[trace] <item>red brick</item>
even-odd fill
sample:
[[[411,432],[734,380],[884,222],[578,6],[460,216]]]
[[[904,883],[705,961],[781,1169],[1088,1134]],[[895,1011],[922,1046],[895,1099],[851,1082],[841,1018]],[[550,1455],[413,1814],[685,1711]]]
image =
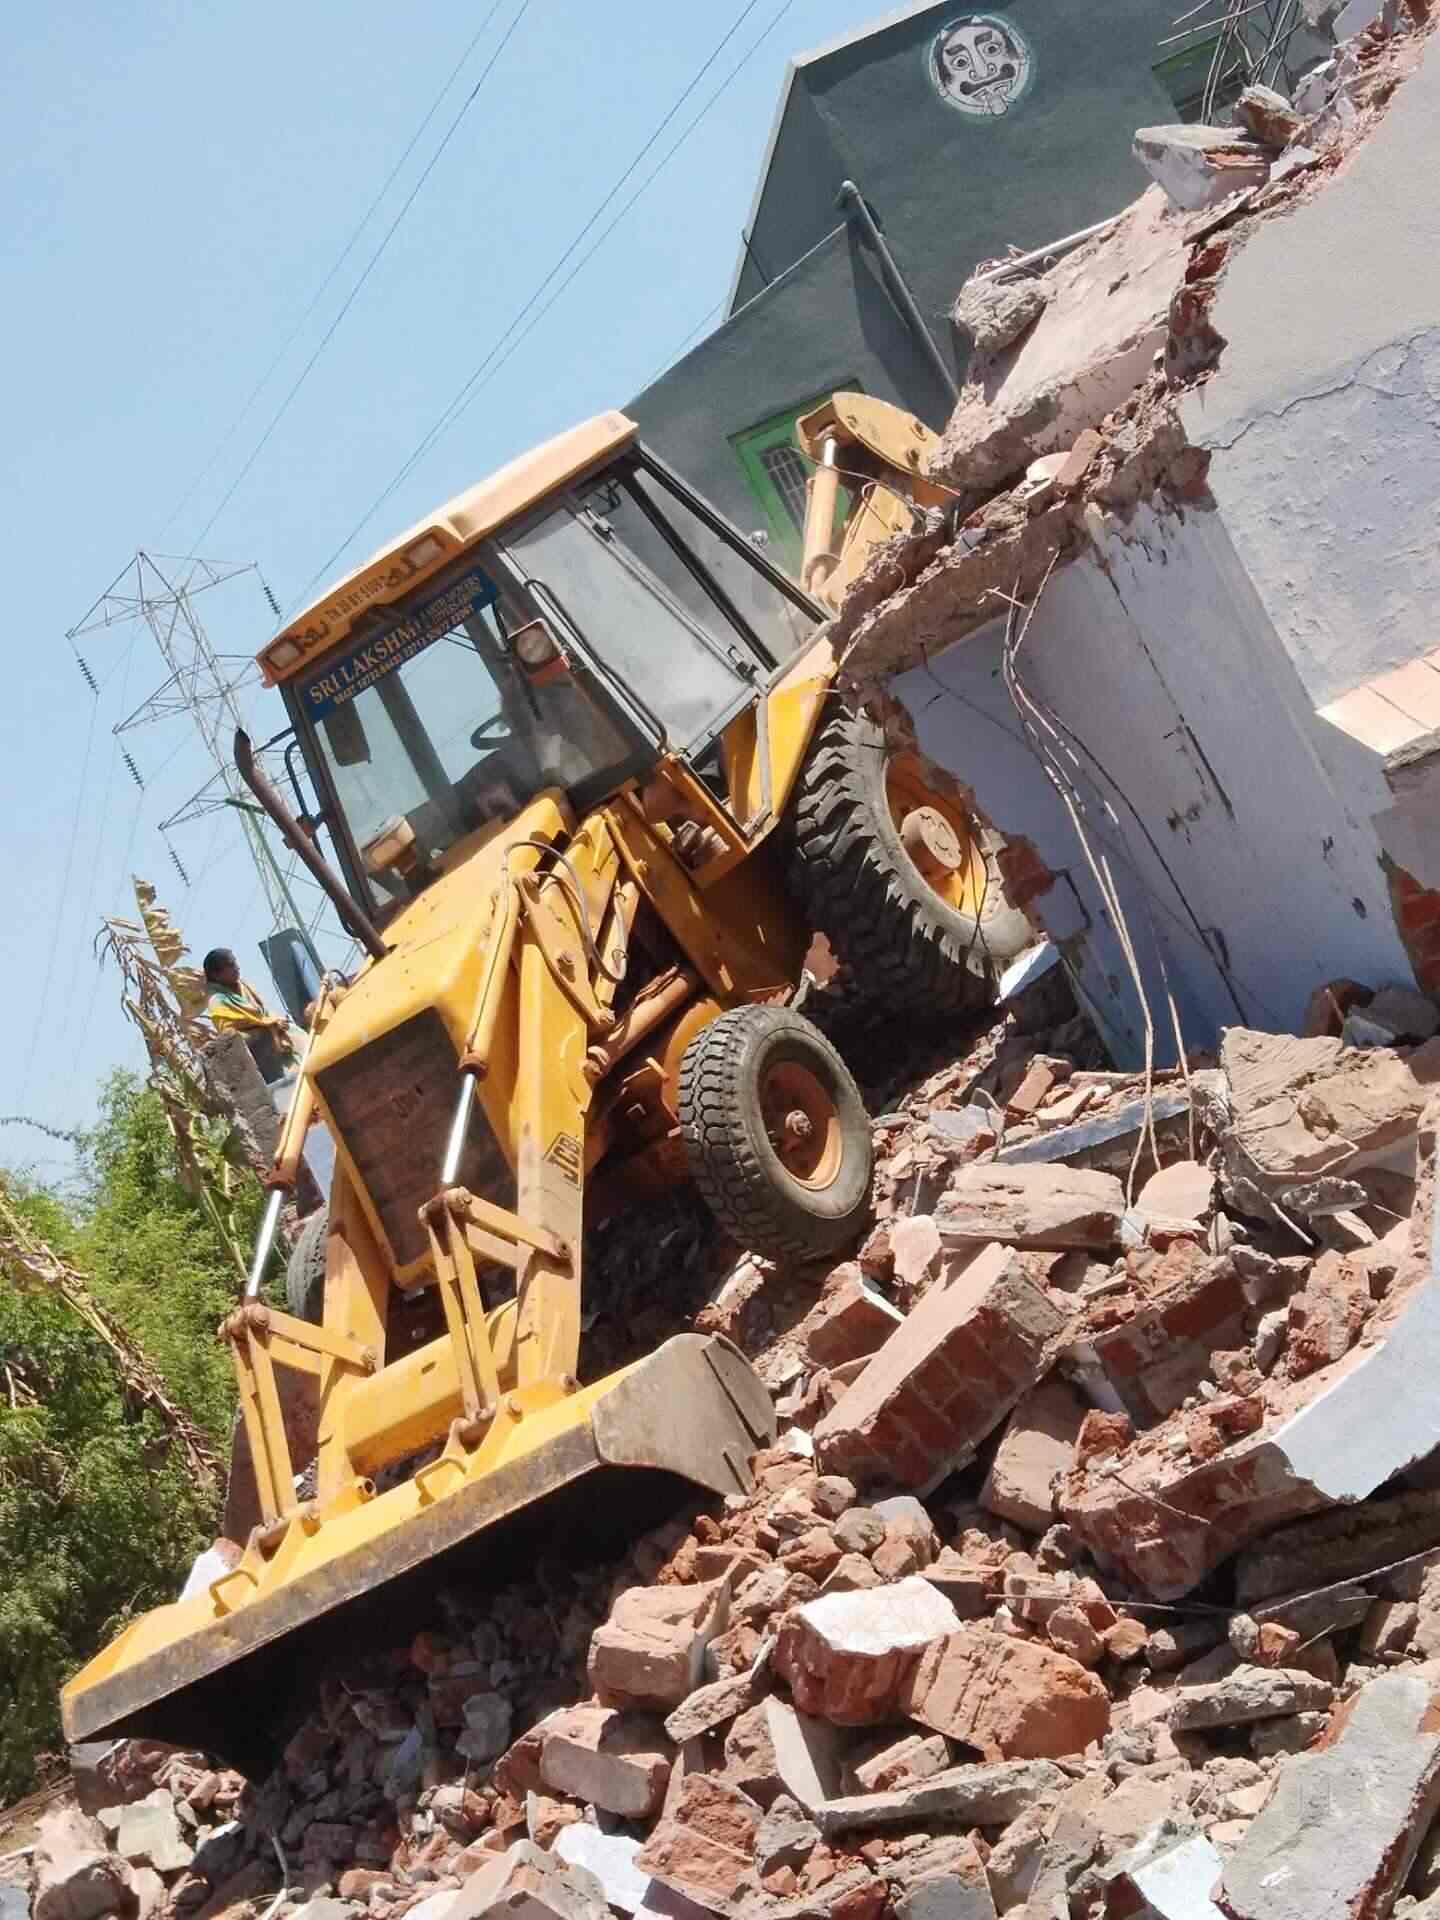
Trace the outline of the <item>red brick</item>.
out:
[[[1009,1248],[990,1247],[954,1278],[934,1284],[902,1325],[815,1429],[816,1456],[824,1471],[840,1471],[866,1482],[885,1476],[903,1485],[920,1485],[947,1466],[963,1461],[1049,1367],[1068,1325],[1058,1308],[1027,1276]]]

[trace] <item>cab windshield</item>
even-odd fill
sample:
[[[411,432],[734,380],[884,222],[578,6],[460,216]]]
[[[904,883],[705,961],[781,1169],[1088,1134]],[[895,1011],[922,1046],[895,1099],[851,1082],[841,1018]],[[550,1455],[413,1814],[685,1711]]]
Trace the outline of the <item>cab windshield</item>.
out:
[[[636,737],[585,690],[558,655],[549,674],[525,671],[512,649],[516,635],[537,625],[519,596],[505,593],[484,566],[473,564],[438,591],[417,597],[400,616],[381,619],[301,680],[298,705],[312,726],[367,882],[382,904],[412,899],[456,842],[496,821],[511,819],[539,791],[556,786],[569,790],[622,779],[635,755]]]

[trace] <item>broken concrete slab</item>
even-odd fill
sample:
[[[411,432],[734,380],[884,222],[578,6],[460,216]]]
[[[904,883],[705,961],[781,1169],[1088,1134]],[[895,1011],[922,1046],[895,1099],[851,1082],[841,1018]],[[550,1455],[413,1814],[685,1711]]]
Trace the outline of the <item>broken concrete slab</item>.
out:
[[[841,1471],[863,1485],[886,1479],[901,1486],[925,1486],[948,1468],[964,1462],[1017,1401],[1047,1371],[1066,1328],[1066,1318],[1002,1246],[984,1250],[958,1275],[934,1284],[898,1330],[814,1430],[816,1457],[827,1471]]]
[[[1428,1093],[1440,1078],[1440,1040],[1432,1039],[1406,1055],[1387,1048],[1352,1049],[1330,1036],[1306,1039],[1236,1027],[1224,1030],[1220,1049],[1231,1119],[1223,1137],[1226,1190],[1246,1200],[1257,1194],[1303,1212],[1305,1185],[1321,1178],[1329,1180],[1374,1165],[1395,1164],[1414,1147]]]
[[[605,1833],[582,1819],[562,1828],[554,1844],[553,1852],[572,1867],[585,1870],[598,1880],[610,1906],[628,1914],[636,1914],[643,1904],[652,1879],[633,1863],[642,1843],[623,1834]]]
[[[1231,1920],[1312,1920],[1320,1913],[1357,1920],[1386,1913],[1405,1881],[1422,1838],[1440,1805],[1440,1691],[1434,1673],[1394,1671],[1372,1680],[1336,1714],[1326,1747],[1284,1761],[1270,1797],[1224,1869],[1217,1900]]]
[[[1306,1599],[1287,1600],[1284,1596],[1349,1581],[1440,1548],[1440,1492],[1414,1491],[1332,1512],[1279,1529],[1237,1558],[1234,1572],[1237,1602],[1258,1615],[1278,1618],[1307,1634],[1329,1630],[1322,1618],[1313,1622],[1295,1613]],[[1414,1591],[1396,1574],[1387,1575],[1379,1590],[1395,1598],[1418,1599],[1423,1562],[1416,1565]],[[1357,1594],[1368,1605],[1365,1589],[1343,1585],[1334,1596],[1343,1624],[1354,1624]]]
[[[910,1679],[904,1703],[909,1716],[935,1731],[974,1747],[988,1760],[1056,1758],[1079,1752],[1104,1735],[1110,1724],[1110,1701],[1104,1685],[1074,1659],[1038,1642],[1020,1640],[979,1625],[960,1628],[925,1649]]]
[[[899,1790],[842,1797],[825,1803],[814,1810],[815,1821],[826,1838],[853,1831],[869,1831],[934,1822],[971,1826],[1003,1826],[1034,1804],[1056,1801],[1068,1782],[1064,1771],[1044,1759],[958,1766]]]
[[[1195,212],[1219,205],[1236,192],[1264,185],[1269,178],[1269,155],[1236,129],[1183,124],[1141,128],[1135,133],[1132,149],[1135,157],[1165,193],[1171,204],[1181,212]]]
[[[594,1631],[587,1668],[592,1686],[605,1704],[622,1707],[632,1705],[670,1709],[679,1705],[700,1685],[705,1648],[728,1624],[729,1582],[722,1580],[701,1585],[633,1588],[618,1598],[609,1619]]]
[[[972,356],[960,400],[932,455],[931,473],[979,496],[1020,475],[1037,455],[1068,450],[1084,430],[1095,427],[1133,394],[1164,344],[1171,301],[1182,283],[1189,256],[1185,228],[1171,217],[1164,193],[1156,187],[1130,206],[1109,229],[1055,264],[1046,275],[1048,301],[1023,331]]]
[[[841,1726],[878,1724],[895,1717],[913,1671],[925,1649],[960,1624],[952,1605],[924,1577],[912,1576],[891,1585],[867,1591],[827,1595],[792,1610],[780,1623],[773,1661],[776,1672],[787,1682],[799,1710]]]
[[[997,1164],[1014,1165],[1064,1163],[1084,1166],[1094,1159],[1127,1158],[1126,1148],[1147,1122],[1147,1103],[1140,1098],[1036,1138],[1002,1148],[994,1157]],[[1157,1090],[1149,1110],[1158,1131],[1162,1152],[1168,1142],[1167,1127],[1177,1139],[1184,1136],[1177,1124],[1187,1119],[1192,1101],[1187,1090]]]
[[[1182,1159],[1160,1169],[1148,1178],[1137,1195],[1135,1205],[1138,1212],[1169,1220],[1188,1220],[1203,1224],[1208,1221],[1213,1211],[1216,1177],[1214,1170],[1192,1159]]]
[[[1212,1841],[1205,1834],[1193,1833],[1182,1838],[1164,1829],[1140,1845],[1133,1854],[1120,1863],[1112,1883],[1119,1890],[1127,1886],[1159,1920],[1225,1920],[1220,1910],[1210,1896],[1219,1880],[1224,1862]]]
[[[1061,1380],[1051,1378],[1027,1395],[1011,1414],[980,1495],[980,1505],[1030,1532],[1042,1533],[1054,1522],[1054,1484],[1074,1467],[1075,1443],[1086,1409],[1077,1394]]]
[[[1191,1730],[1232,1726],[1329,1708],[1334,1698],[1334,1687],[1306,1672],[1241,1664],[1223,1677],[1204,1685],[1179,1686],[1171,1696],[1165,1718],[1172,1729]]]
[[[1029,1249],[1060,1250],[1071,1248],[1104,1250],[1115,1244],[1125,1207],[1124,1189],[1115,1175],[1061,1165],[1044,1168],[973,1163],[958,1170],[942,1198],[934,1216],[942,1241],[948,1244],[997,1242]]]

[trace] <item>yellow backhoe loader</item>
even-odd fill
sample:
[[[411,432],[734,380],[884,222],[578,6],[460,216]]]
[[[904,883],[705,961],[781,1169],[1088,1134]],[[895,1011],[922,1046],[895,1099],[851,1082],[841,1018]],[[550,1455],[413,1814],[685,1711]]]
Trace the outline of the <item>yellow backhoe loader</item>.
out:
[[[835,1048],[789,1004],[815,928],[894,1005],[956,1006],[1027,937],[1023,919],[1005,910],[958,789],[837,695],[822,608],[642,446],[630,421],[612,412],[561,436],[450,502],[333,587],[265,645],[259,664],[287,707],[286,798],[242,733],[235,742],[239,771],[369,957],[352,982],[327,977],[319,996],[244,1301],[226,1321],[260,1514],[237,1566],[132,1624],[66,1686],[62,1713],[71,1740],[129,1732],[205,1748],[253,1772],[271,1760],[322,1659],[377,1632],[403,1638],[407,1612],[452,1573],[493,1582],[543,1543],[636,1529],[682,1485],[738,1492],[775,1425],[765,1388],[726,1340],[681,1334],[609,1378],[580,1383],[582,1225],[690,1177],[736,1241],[768,1255],[824,1254],[856,1236],[869,1204],[870,1131],[860,1094]],[[291,1254],[286,1312],[263,1296],[281,1202],[313,1121],[334,1138],[335,1187]],[[319,1399],[314,1459],[294,1456],[284,1416],[281,1369],[311,1375]]]

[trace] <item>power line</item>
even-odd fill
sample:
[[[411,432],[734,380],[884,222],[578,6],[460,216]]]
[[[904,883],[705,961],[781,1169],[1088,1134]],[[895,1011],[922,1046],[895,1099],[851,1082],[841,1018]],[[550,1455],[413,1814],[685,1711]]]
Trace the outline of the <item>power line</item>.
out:
[[[673,157],[795,2],[785,0],[768,24],[643,181],[518,336],[512,337],[589,235],[747,19],[760,1],[749,0],[648,138],[510,322],[377,499],[306,584],[289,611],[304,601],[446,430],[453,425],[565,291],[585,265]]]
[[[315,291],[305,309],[215,447],[202,469],[196,474],[155,538],[160,542],[211,472],[306,326],[437,113],[442,102],[492,22],[504,0],[494,0],[480,26],[436,94],[424,116]]]
[[[464,101],[338,311],[268,423],[258,441],[206,523],[190,545],[199,548],[255,464],[364,287],[461,124],[534,0],[523,0],[471,90]]]

